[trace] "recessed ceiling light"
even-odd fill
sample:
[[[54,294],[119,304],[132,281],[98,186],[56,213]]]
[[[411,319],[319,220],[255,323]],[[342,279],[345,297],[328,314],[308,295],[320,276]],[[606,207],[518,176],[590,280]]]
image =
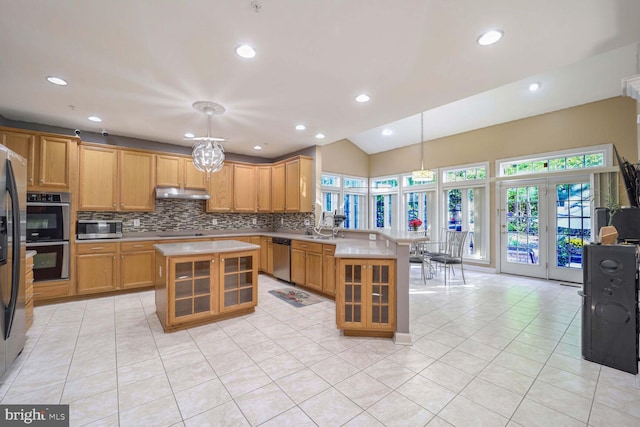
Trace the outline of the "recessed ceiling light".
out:
[[[370,98],[367,94],[360,94],[355,99],[357,102],[362,103],[367,102],[371,99]]]
[[[61,86],[65,86],[69,83],[63,79],[59,77],[53,76],[49,76],[46,78],[50,83]]]
[[[539,90],[541,87],[541,83],[537,82],[536,82],[529,84],[529,90],[533,92]]]
[[[255,150],[261,150],[262,148],[262,146],[258,145],[257,145],[252,148]]]
[[[389,136],[393,134],[393,131],[391,129],[387,128],[386,128],[382,131],[382,135],[387,136]]]
[[[238,55],[243,58],[248,59],[254,58],[256,56],[256,52],[254,48],[249,45],[244,44],[246,45],[241,45],[236,48],[235,50],[237,54]]]
[[[326,136],[322,133],[317,133],[315,136],[316,139],[324,139],[325,137]]]
[[[301,131],[305,130],[306,128],[307,127],[303,124],[297,124],[295,127],[296,130]]]
[[[185,133],[184,136],[186,138],[193,138],[196,136],[192,133]]]
[[[504,34],[502,30],[490,30],[483,34],[477,39],[477,43],[483,46],[485,46],[493,44],[500,40]]]
[[[93,122],[102,122],[102,119],[100,117],[92,115],[93,116],[89,116],[88,119],[89,120]]]

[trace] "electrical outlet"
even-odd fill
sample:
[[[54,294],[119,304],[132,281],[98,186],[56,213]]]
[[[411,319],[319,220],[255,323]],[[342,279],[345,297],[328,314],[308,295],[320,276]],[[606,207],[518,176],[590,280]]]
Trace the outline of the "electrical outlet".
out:
[[[369,240],[375,241],[377,237],[377,235],[372,233],[370,234],[369,235]]]
[[[253,218],[252,220],[252,224],[255,225],[257,225],[257,218]]]
[[[135,227],[139,227],[140,225],[140,219],[134,219],[133,222],[133,226]]]
[[[304,221],[304,225],[307,226],[311,225],[310,224],[310,220],[306,219]]]
[[[212,219],[212,225],[216,226],[217,224],[217,219]]]
[[[284,218],[281,218],[280,222],[282,226],[283,224],[284,226]]]

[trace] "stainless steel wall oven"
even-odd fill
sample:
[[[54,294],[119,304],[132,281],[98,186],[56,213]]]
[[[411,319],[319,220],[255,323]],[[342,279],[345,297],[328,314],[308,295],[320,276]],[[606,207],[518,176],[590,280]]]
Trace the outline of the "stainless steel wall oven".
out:
[[[59,280],[69,279],[70,260],[69,241],[71,222],[71,193],[27,193],[27,231],[26,236],[27,240],[26,249],[38,252],[34,258],[34,281]]]

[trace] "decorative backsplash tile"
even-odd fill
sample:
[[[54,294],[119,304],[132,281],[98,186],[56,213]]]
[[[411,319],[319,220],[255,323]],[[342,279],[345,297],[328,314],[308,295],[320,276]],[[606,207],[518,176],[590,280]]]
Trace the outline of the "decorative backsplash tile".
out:
[[[98,219],[103,220],[119,220],[123,222],[123,232],[150,232],[188,230],[222,230],[255,229],[278,231],[289,230],[305,230],[305,220],[309,220],[310,224],[314,224],[314,213],[208,213],[205,209],[205,201],[198,200],[156,199],[155,204],[155,210],[151,212],[78,212],[77,216],[78,220]],[[134,227],[134,219],[140,219],[140,226]],[[217,226],[212,224],[213,219],[217,219]],[[252,223],[256,218],[256,224]]]

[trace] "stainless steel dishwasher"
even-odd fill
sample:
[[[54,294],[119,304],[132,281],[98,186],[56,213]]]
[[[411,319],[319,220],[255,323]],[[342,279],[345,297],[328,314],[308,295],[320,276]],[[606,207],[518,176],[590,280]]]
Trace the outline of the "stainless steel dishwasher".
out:
[[[276,278],[289,282],[290,282],[290,259],[291,239],[273,237],[272,239],[273,247],[273,273]]]

